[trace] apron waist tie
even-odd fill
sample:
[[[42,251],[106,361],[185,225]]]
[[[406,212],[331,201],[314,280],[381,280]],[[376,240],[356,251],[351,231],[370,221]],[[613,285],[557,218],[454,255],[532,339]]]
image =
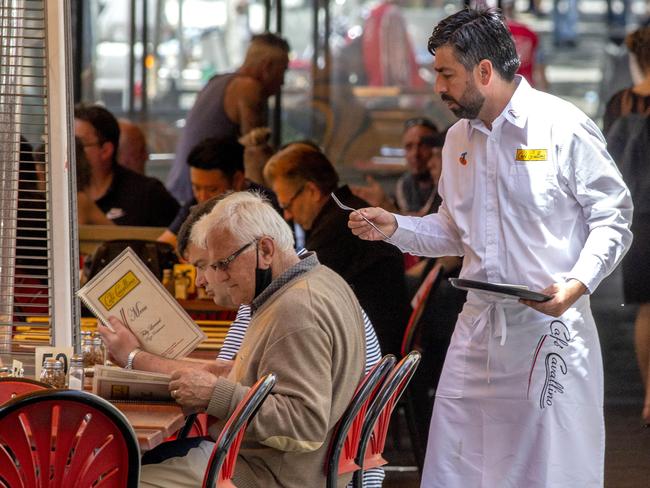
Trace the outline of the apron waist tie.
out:
[[[504,306],[502,302],[490,302],[478,316],[475,321],[476,328],[473,335],[481,334],[485,328],[489,327],[489,337],[487,343],[487,361],[486,365],[487,379],[488,385],[491,381],[490,370],[490,361],[492,344],[491,337],[500,337],[500,346],[505,345],[507,338],[507,327]]]

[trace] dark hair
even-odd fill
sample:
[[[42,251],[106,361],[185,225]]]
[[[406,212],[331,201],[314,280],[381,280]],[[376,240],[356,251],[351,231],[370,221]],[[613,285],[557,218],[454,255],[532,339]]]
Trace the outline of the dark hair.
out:
[[[200,218],[209,213],[210,213],[216,204],[229,193],[213,197],[206,201],[192,207],[190,213],[181,226],[177,235],[177,254],[182,257],[185,253],[190,242],[191,231]]]
[[[404,123],[404,132],[405,132],[413,127],[420,126],[424,127],[433,131],[437,133],[439,129],[432,120],[426,117],[415,117],[407,119]]]
[[[436,25],[428,42],[428,51],[435,56],[435,51],[440,47],[448,45],[454,48],[458,61],[470,72],[480,61],[486,59],[490,61],[501,78],[507,81],[512,81],[520,65],[520,61],[516,51],[514,42],[510,32],[504,23],[498,11],[494,9],[471,9],[467,8],[449,16]]]
[[[433,135],[423,136],[420,138],[420,142],[423,144],[433,148],[436,147],[443,147],[446,138],[447,130],[442,131],[444,132],[440,132]]]
[[[244,147],[235,140],[213,137],[205,139],[195,146],[190,152],[187,159],[187,164],[191,167],[204,170],[219,170],[223,172],[225,176],[231,180],[236,172],[244,172]]]
[[[627,35],[625,42],[628,49],[635,57],[644,76],[647,75],[650,68],[650,26],[639,28],[639,29]]]
[[[333,165],[321,151],[316,149],[310,144],[306,144],[302,142],[293,142],[273,156],[265,166],[264,173],[271,181],[278,177],[282,177],[291,180],[302,182],[312,181],[323,194],[328,194],[338,188],[339,177]]]
[[[76,173],[76,179],[77,191],[81,191],[85,189],[90,185],[91,177],[91,169],[88,161],[85,155],[83,144],[80,138],[76,137],[75,138]]]
[[[113,165],[117,165],[117,154],[119,145],[120,131],[118,122],[114,115],[105,108],[98,105],[89,105],[79,104],[75,107],[74,114],[74,118],[87,122],[93,126],[99,138],[101,143],[108,142],[112,143],[114,149],[112,157]]]
[[[271,47],[279,49],[287,53],[290,51],[290,47],[288,41],[282,37],[274,33],[269,32],[265,32],[260,34],[254,35],[251,38],[251,43],[261,43]]]

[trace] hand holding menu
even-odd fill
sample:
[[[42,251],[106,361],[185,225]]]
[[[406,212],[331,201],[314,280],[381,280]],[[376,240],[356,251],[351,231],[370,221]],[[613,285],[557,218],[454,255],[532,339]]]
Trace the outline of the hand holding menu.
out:
[[[207,337],[185,311],[131,249],[127,248],[82,288],[77,293],[92,312],[105,324],[109,324],[108,317],[116,316],[135,334],[144,350],[168,358],[175,359],[185,357]]]

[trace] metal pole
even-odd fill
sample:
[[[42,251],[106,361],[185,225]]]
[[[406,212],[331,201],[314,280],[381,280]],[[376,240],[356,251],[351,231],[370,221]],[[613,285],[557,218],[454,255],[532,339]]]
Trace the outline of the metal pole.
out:
[[[281,90],[275,95],[275,100],[273,116],[273,125],[274,129],[273,134],[273,143],[276,148],[281,147],[282,137],[282,94]],[[282,17],[283,13],[282,8],[282,0],[276,0],[276,31],[278,35],[282,35]]]
[[[142,53],[141,64],[142,68],[141,87],[141,103],[140,120],[146,120],[148,115],[147,73],[148,35],[148,0],[142,0]]]
[[[264,0],[265,14],[265,31],[268,32],[270,31],[271,9],[271,0]]]
[[[313,0],[312,5],[312,39],[313,49],[311,69],[311,80],[312,102],[312,108],[310,114],[310,136],[314,138],[316,123],[316,115],[313,109],[313,103],[316,99],[316,84],[319,77],[318,74],[318,62],[320,49],[319,42],[319,16],[320,0]]]
[[[135,55],[134,48],[136,32],[135,20],[136,10],[135,0],[130,0],[130,27],[129,40],[130,46],[129,53],[128,76],[128,112],[129,118],[133,118],[135,111],[135,98],[134,94],[135,78]]]

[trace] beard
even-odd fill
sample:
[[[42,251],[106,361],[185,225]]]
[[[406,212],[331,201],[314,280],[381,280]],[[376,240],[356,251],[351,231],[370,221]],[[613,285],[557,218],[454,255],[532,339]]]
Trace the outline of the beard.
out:
[[[449,95],[445,94],[441,94],[441,99],[446,102],[452,102],[457,106],[453,107],[449,107],[456,117],[467,119],[473,119],[477,118],[485,101],[485,97],[479,92],[474,83],[470,80],[467,84],[466,90],[458,101]]]

